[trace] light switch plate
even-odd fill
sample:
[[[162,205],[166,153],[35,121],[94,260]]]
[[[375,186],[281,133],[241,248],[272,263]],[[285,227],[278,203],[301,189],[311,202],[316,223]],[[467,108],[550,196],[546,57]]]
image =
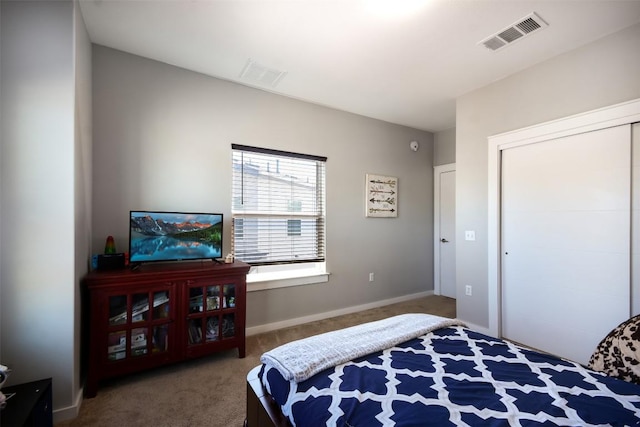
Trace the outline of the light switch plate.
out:
[[[475,241],[475,231],[465,231],[465,240],[470,241]]]

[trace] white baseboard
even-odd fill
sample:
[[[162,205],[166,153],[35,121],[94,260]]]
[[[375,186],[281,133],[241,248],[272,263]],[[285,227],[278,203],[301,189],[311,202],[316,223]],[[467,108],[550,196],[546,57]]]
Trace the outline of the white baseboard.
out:
[[[84,391],[82,386],[77,393],[76,399],[74,404],[70,406],[64,408],[60,408],[53,410],[53,421],[54,425],[60,422],[69,420],[77,418],[79,414],[80,409],[83,399]]]
[[[249,336],[272,331],[311,322],[362,311],[402,302],[433,295],[433,291],[422,292],[403,296],[361,305],[349,307],[332,311],[275,322],[246,328],[246,335]]]

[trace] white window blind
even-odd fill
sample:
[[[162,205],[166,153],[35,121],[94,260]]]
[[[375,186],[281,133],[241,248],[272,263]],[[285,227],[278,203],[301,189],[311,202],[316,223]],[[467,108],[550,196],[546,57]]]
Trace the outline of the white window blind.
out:
[[[232,192],[232,250],[236,258],[253,265],[282,264],[304,262],[322,262],[325,258],[325,171],[326,157],[321,157],[232,144],[233,177]]]

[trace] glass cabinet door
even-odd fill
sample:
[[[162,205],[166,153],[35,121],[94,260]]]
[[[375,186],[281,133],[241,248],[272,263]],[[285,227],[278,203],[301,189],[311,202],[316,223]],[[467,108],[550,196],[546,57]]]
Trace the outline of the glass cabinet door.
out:
[[[125,324],[127,320],[127,295],[118,295],[109,297],[109,326]]]
[[[207,342],[216,341],[220,339],[219,328],[219,319],[217,315],[213,317],[207,317],[207,325],[206,340]]]
[[[132,323],[142,322],[148,320],[149,308],[149,294],[147,293],[132,294]]]
[[[170,294],[169,290],[141,292],[108,296],[109,306],[107,355],[108,361],[119,361],[129,358],[137,358],[169,351]]]
[[[193,287],[189,289],[189,313],[199,313],[203,311],[203,291],[201,287]]]
[[[222,331],[222,338],[231,338],[235,336],[235,313],[230,313],[223,316]]]
[[[147,328],[136,328],[131,330],[130,349],[130,353],[132,357],[136,357],[143,356],[147,354]]]
[[[170,309],[169,300],[169,291],[161,291],[153,293],[153,303],[152,320],[161,319],[167,319],[169,316],[169,307]]]
[[[186,327],[187,331],[187,343],[191,346],[215,342],[235,337],[236,284],[205,284],[189,287],[188,293],[189,299],[189,313]]]
[[[188,330],[189,344],[198,344],[202,342],[202,318],[195,318],[188,321]]]
[[[207,289],[207,311],[212,311],[220,309],[220,299],[219,286],[209,286],[205,289]]]
[[[235,310],[224,314],[222,320],[222,338],[233,338],[235,335]],[[224,298],[224,304],[225,308],[235,309],[236,303],[235,304],[236,298],[236,286],[233,284],[227,284],[223,286]]]
[[[224,285],[224,308],[235,308],[235,285],[233,284],[226,284],[228,285]]]
[[[163,353],[168,351],[169,347],[169,327],[167,323],[162,325],[156,326],[153,327],[153,342],[152,353]]]
[[[108,360],[113,361],[124,359],[126,356],[126,330],[121,330],[123,331],[118,331],[109,333],[108,338]]]

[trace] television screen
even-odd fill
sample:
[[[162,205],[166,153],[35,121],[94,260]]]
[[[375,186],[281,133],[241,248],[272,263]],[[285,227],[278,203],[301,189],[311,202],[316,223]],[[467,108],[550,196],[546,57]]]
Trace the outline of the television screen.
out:
[[[222,237],[223,215],[210,213],[130,211],[129,258],[130,263],[203,259],[213,259],[222,257]]]

